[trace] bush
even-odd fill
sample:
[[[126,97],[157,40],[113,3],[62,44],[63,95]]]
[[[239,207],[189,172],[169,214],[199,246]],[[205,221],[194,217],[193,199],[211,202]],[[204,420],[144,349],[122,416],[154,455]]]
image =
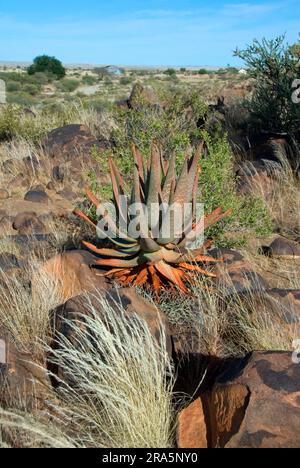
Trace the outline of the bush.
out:
[[[205,69],[200,69],[198,72],[199,75],[204,75],[208,74],[208,71]]]
[[[15,81],[8,81],[6,87],[7,92],[17,92],[21,91],[22,87],[20,83]]]
[[[41,72],[37,72],[36,74],[35,72],[34,78],[35,82],[40,84],[41,85],[45,85],[50,82],[51,82],[53,77],[50,75],[46,73]]]
[[[131,147],[132,140],[146,156],[149,154],[151,143],[155,140],[164,150],[166,157],[169,157],[174,150],[183,155],[190,144],[199,133],[197,126],[198,120],[205,116],[207,108],[196,90],[192,93],[190,89],[171,87],[169,89],[160,91],[160,99],[166,103],[164,109],[159,106],[150,105],[141,99],[137,104],[136,109],[115,109],[115,117],[116,127],[112,135],[117,155],[123,165],[124,171],[131,173],[131,164],[132,160]]]
[[[236,180],[234,172],[234,158],[226,135],[218,136],[213,140],[206,131],[201,133],[206,143],[208,155],[201,161],[202,171],[200,177],[200,202],[204,203],[206,212],[208,213],[221,206],[224,210],[232,209],[232,216],[219,223],[209,230],[208,235],[213,237],[219,245],[229,246],[236,243],[244,243],[244,235],[251,232],[260,235],[266,235],[272,232],[273,225],[269,214],[262,199],[254,196],[238,196],[236,193]],[[234,241],[231,241],[228,235],[233,230],[237,230],[241,232],[241,236]]]
[[[82,78],[82,83],[86,85],[91,86],[97,83],[98,79],[94,77],[89,75],[87,75]]]
[[[167,69],[165,72],[164,70],[164,74],[169,76],[171,77],[175,77],[176,75],[176,70],[172,68]]]
[[[25,86],[24,84],[23,91],[26,93],[30,94],[31,96],[35,96],[39,94],[41,88],[36,85],[32,84],[26,84]]]
[[[65,92],[73,92],[78,88],[80,83],[79,82],[78,80],[70,79],[66,79],[60,83],[60,89]]]
[[[39,56],[34,59],[34,64],[29,67],[27,71],[29,75],[33,75],[39,72],[51,73],[59,79],[63,78],[66,74],[66,71],[62,64],[59,60],[54,57],[46,56],[48,55],[42,55],[44,56]]]
[[[132,83],[132,78],[128,77],[122,77],[120,80],[120,85],[125,86],[126,86]]]
[[[235,55],[243,60],[249,69],[250,74],[256,81],[254,94],[248,103],[248,107],[251,113],[254,125],[259,130],[263,130],[273,132],[284,132],[293,133],[299,130],[300,120],[300,106],[292,102],[293,82],[300,77],[300,61],[293,55],[293,51],[285,42],[285,36],[280,36],[273,40],[264,39],[260,42],[256,40],[244,50],[236,49]]]

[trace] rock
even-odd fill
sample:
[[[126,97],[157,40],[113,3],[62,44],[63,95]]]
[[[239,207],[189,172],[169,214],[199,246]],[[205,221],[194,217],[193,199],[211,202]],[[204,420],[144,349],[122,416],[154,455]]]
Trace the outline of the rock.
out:
[[[20,192],[20,189],[28,189],[26,188],[30,187],[30,182],[29,178],[25,176],[26,175],[20,173],[15,177],[9,181],[9,186],[12,194],[16,194]]]
[[[45,227],[43,223],[39,220],[35,212],[25,212],[23,213],[19,213],[15,218],[13,222],[13,229],[17,231],[21,235],[43,234],[45,231]]]
[[[57,196],[58,195],[62,198],[72,202],[74,202],[78,199],[78,195],[74,192],[70,190],[64,189],[64,190],[57,192]]]
[[[109,285],[104,278],[96,275],[96,270],[89,267],[91,264],[95,263],[96,257],[84,250],[73,250],[57,256],[46,262],[42,268],[42,273],[46,273],[57,281],[61,290],[60,294],[63,302],[68,300],[85,292],[90,292],[96,289],[103,290],[108,289]]]
[[[230,295],[233,293],[252,290],[253,291],[263,291],[270,288],[268,282],[260,275],[252,270],[251,264],[243,258],[243,255],[236,251],[229,249],[220,248],[209,251],[209,255],[215,258],[224,259],[223,263],[219,264],[218,269],[219,274],[217,280],[218,285],[222,290],[226,291],[226,295]]]
[[[45,186],[41,184],[31,187],[31,191],[34,191],[45,192]]]
[[[47,185],[47,187],[46,185],[47,190],[51,191],[55,191],[55,185],[51,180]]]
[[[9,198],[9,194],[7,190],[1,189],[0,190],[0,200],[5,200]]]
[[[29,190],[31,191],[27,192],[24,198],[25,201],[28,201],[34,203],[48,204],[50,200],[47,194],[43,191],[33,190]]]
[[[97,140],[86,126],[74,124],[73,125],[69,125],[56,129],[49,133],[43,144],[44,149],[49,156],[60,162],[64,161],[65,162],[76,158],[81,155],[88,156],[92,148],[96,147],[99,149],[106,149],[105,145]]]
[[[53,179],[58,182],[63,182],[65,177],[65,172],[62,166],[54,166],[52,172]]]
[[[216,382],[211,390],[201,395],[201,401],[181,413],[177,443],[180,448],[201,448],[207,444],[207,448],[297,448],[300,444],[300,366],[294,363],[290,352],[255,352],[242,359],[217,378]],[[190,437],[181,431],[183,427],[188,427]],[[206,432],[207,438],[206,443],[202,441]]]
[[[233,307],[233,312],[237,307],[232,306],[235,301],[238,305],[238,309],[243,310],[243,313],[248,312],[251,323],[252,320],[255,327],[259,326],[260,321],[271,326],[277,326],[279,331],[278,336],[278,340],[280,340],[280,333],[285,336],[286,341],[292,342],[295,336],[300,336],[300,290],[271,289],[264,291],[247,291],[240,294],[235,297],[225,305],[225,312],[229,317],[230,321],[231,308]],[[232,320],[236,320],[233,315]]]
[[[154,90],[151,86],[146,86],[140,83],[136,83],[133,88],[128,103],[129,107],[133,109],[137,109],[138,108],[142,105],[159,106],[159,100]]]
[[[192,403],[183,411],[179,414],[178,423],[177,434],[178,448],[182,449],[187,448],[189,449],[208,448],[208,438],[207,429],[204,410],[202,400],[199,398]]]
[[[36,155],[33,154],[33,155],[25,157],[22,161],[24,165],[27,172],[28,173],[31,175],[32,173],[35,174],[38,170],[42,168],[42,166],[41,162]]]
[[[115,310],[117,314],[121,314],[124,309],[125,317],[129,323],[138,317],[146,322],[153,337],[160,343],[162,327],[165,333],[167,353],[171,356],[172,352],[172,345],[167,320],[164,314],[160,311],[152,304],[140,296],[133,288],[117,289],[113,288],[107,291],[95,292],[85,295],[81,295],[67,301],[64,305],[57,308],[53,315],[53,326],[55,330],[55,335],[59,336],[62,335],[74,345],[76,346],[78,343],[73,327],[65,321],[72,322],[79,321],[83,323],[81,330],[84,326],[84,317],[92,315],[91,309],[95,311],[102,319],[107,319],[106,310],[106,303]],[[64,376],[63,369],[53,368],[49,367],[63,380],[66,378],[70,379],[70,376]],[[54,347],[57,348],[57,339],[54,339]],[[103,295],[104,303],[102,301],[101,297]],[[111,333],[115,332],[112,328]]]
[[[288,259],[299,259],[300,257],[300,244],[296,242],[294,242],[282,237],[277,237],[268,248],[268,252],[272,257],[276,257]]]
[[[26,406],[27,410],[31,409],[35,411],[43,407],[45,401],[49,395],[47,392],[51,385],[45,364],[39,359],[34,359],[32,353],[28,353],[19,351],[4,329],[0,329],[0,404],[4,406],[12,407],[18,402],[26,401]]]
[[[0,271],[2,272],[6,272],[12,269],[19,268],[21,268],[22,264],[15,255],[8,253],[1,253],[0,256]]]

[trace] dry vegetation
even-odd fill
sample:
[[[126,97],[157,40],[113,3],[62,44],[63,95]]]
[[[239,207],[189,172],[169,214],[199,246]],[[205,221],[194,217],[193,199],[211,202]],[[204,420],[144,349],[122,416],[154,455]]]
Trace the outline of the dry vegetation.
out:
[[[58,391],[49,395],[47,412],[35,412],[31,414],[0,409],[0,422],[10,440],[2,444],[13,443],[17,438],[19,446],[28,447],[52,447],[77,448],[81,447],[140,448],[168,448],[173,446],[174,427],[174,412],[172,408],[174,373],[165,346],[165,338],[163,328],[157,341],[151,334],[146,324],[139,320],[132,322],[129,328],[122,309],[118,304],[115,309],[103,300],[100,294],[95,297],[106,313],[104,317],[99,317],[94,301],[89,303],[90,314],[82,323],[67,322],[76,336],[72,345],[62,334],[58,339],[59,349],[52,351],[52,362],[57,363],[65,376]],[[20,333],[15,327],[14,332]],[[43,319],[39,326],[44,324]]]
[[[163,328],[158,340],[152,336],[146,324],[141,321],[131,322],[130,327],[124,317],[125,311],[117,304],[114,308],[97,293],[99,308],[106,310],[106,316],[100,317],[95,306],[89,303],[90,315],[80,323],[67,322],[77,338],[71,342],[61,335],[58,340],[58,350],[49,352],[52,336],[51,313],[61,302],[59,282],[49,278],[40,267],[50,257],[71,247],[79,248],[81,239],[89,239],[94,235],[82,226],[55,219],[46,224],[52,239],[50,248],[28,255],[21,276],[19,270],[9,275],[0,271],[0,329],[4,328],[17,349],[42,366],[50,354],[52,362],[62,369],[65,379],[57,390],[47,387],[47,400],[43,409],[29,406],[25,394],[20,401],[14,401],[0,409],[0,446],[49,447],[169,448],[174,447],[176,412],[184,399],[182,395],[174,397],[173,390],[176,377],[172,361],[167,353]],[[278,302],[278,308],[271,310],[267,303],[269,299],[276,302],[273,297],[259,297],[260,285],[245,288],[242,294],[227,274],[218,283],[198,277],[192,288],[193,296],[164,294],[158,304],[155,297],[147,297],[165,312],[172,326],[187,332],[186,351],[221,358],[242,356],[254,350],[291,350],[294,339],[300,336],[299,322],[289,328],[282,325],[282,316],[295,313]],[[299,183],[284,151],[276,153],[282,166],[279,176],[275,176],[268,190],[258,177],[249,196],[236,198],[232,153],[223,137],[213,142],[206,141],[209,150],[203,163],[207,186],[206,200],[212,203],[212,210],[223,201],[225,210],[236,206],[236,217],[214,234],[220,247],[231,245],[223,232],[254,238],[253,242],[237,244],[251,270],[267,278],[271,288],[300,289],[300,260],[283,260],[261,255],[258,248],[270,241],[274,235],[267,222],[271,219],[278,232],[296,240],[300,235],[300,196]],[[30,171],[30,186],[40,183],[47,183],[51,178],[51,169],[40,143],[49,130],[67,123],[85,124],[97,138],[107,142],[114,136],[114,151],[120,162],[126,179],[132,167],[127,154],[128,130],[107,106],[99,112],[95,107],[88,107],[86,98],[79,96],[81,100],[61,107],[61,112],[48,112],[34,109],[36,116],[23,115],[9,126],[13,130],[10,141],[3,141],[0,146],[0,165],[11,159],[10,176],[15,178],[24,168],[22,160],[35,154],[40,161],[42,169]],[[167,115],[162,117],[148,111],[129,122],[133,128],[133,134],[146,148],[149,142],[145,136],[144,127],[149,125],[149,132],[159,129],[161,135],[167,136],[171,151],[177,145],[180,151],[186,142],[186,120],[182,117],[173,120]],[[176,78],[185,85],[203,86],[203,94],[209,95],[208,88],[215,90],[229,80],[227,75],[193,75],[184,72]],[[0,253],[20,255],[21,247],[10,237],[11,231],[2,228],[0,239]],[[106,87],[114,98],[129,91],[114,80],[115,88],[107,83],[101,83],[101,89]],[[143,82],[152,83],[154,79],[178,86],[169,76],[159,74],[158,76],[143,76]],[[91,185],[94,181],[89,174],[89,167],[82,166],[87,182]],[[247,210],[250,220],[242,222],[238,215]],[[4,111],[0,112],[0,129],[7,116]],[[19,186],[15,196],[23,197],[25,192]],[[158,122],[164,119],[172,124],[159,127]],[[101,164],[107,164],[107,153],[100,157]],[[6,179],[0,171],[0,183]],[[260,206],[252,204],[252,199],[260,202]],[[237,83],[244,78],[236,76]],[[99,90],[99,100],[104,97]]]

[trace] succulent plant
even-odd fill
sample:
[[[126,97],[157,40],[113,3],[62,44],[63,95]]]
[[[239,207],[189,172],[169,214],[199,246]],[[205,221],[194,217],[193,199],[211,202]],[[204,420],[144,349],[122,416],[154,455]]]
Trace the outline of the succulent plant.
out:
[[[88,190],[87,196],[91,202],[97,209],[98,214],[118,235],[114,236],[107,234],[114,248],[99,248],[87,242],[82,242],[85,246],[99,257],[93,267],[102,267],[100,275],[112,278],[123,285],[147,286],[153,288],[158,296],[162,289],[178,289],[184,293],[189,292],[188,283],[199,273],[209,277],[217,276],[205,268],[204,264],[211,264],[221,261],[206,255],[206,251],[211,242],[207,242],[200,248],[190,249],[189,245],[197,240],[200,227],[208,228],[230,214],[219,208],[208,215],[202,215],[197,221],[196,212],[200,167],[199,162],[203,149],[202,142],[195,153],[190,157],[186,155],[180,175],[176,178],[176,153],[169,160],[165,162],[156,144],[152,144],[151,157],[147,164],[138,149],[133,145],[132,149],[135,163],[134,174],[134,179],[130,204],[142,204],[147,207],[151,215],[146,221],[139,224],[140,235],[131,237],[130,226],[132,216],[129,210],[125,210],[120,201],[126,197],[124,181],[111,156],[109,160],[114,202],[119,221],[127,228],[125,233],[120,228],[101,202]],[[167,236],[164,235],[166,229],[174,224],[174,207],[182,207],[190,203],[191,209],[187,220],[170,229]],[[75,214],[97,228],[99,224],[81,211],[75,210]],[[151,207],[159,206],[163,204],[164,209],[151,211]]]

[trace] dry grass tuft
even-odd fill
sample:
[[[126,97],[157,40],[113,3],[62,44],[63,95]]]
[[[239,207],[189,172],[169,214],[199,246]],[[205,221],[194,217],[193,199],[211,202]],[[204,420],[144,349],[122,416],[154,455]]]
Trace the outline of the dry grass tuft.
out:
[[[21,276],[18,274],[14,275],[1,272],[0,293],[0,327],[7,331],[20,351],[26,353],[30,353],[34,357],[43,354],[43,343],[48,342],[50,338],[50,311],[62,302],[59,292],[60,291],[58,283],[47,275],[41,273],[36,278],[35,283],[34,294],[32,294],[30,283],[31,279],[36,271],[41,268],[40,262],[36,258],[32,257],[28,264],[26,275]]]
[[[61,335],[58,340],[58,350],[54,351],[53,362],[58,364],[66,377],[67,382],[61,382],[61,386],[56,396],[59,400],[49,411],[48,417],[40,418],[36,416],[5,410],[0,410],[0,423],[2,427],[17,430],[23,445],[31,447],[95,447],[118,448],[168,448],[173,446],[174,428],[174,417],[172,404],[174,379],[172,365],[167,354],[163,329],[158,340],[152,336],[146,323],[137,318],[129,323],[125,317],[125,312],[118,303],[113,307],[106,302],[99,293],[95,298],[99,303],[99,308],[107,311],[102,318],[87,297],[90,316],[84,317],[83,322],[68,322],[67,325],[72,328],[74,338],[71,342]]]

